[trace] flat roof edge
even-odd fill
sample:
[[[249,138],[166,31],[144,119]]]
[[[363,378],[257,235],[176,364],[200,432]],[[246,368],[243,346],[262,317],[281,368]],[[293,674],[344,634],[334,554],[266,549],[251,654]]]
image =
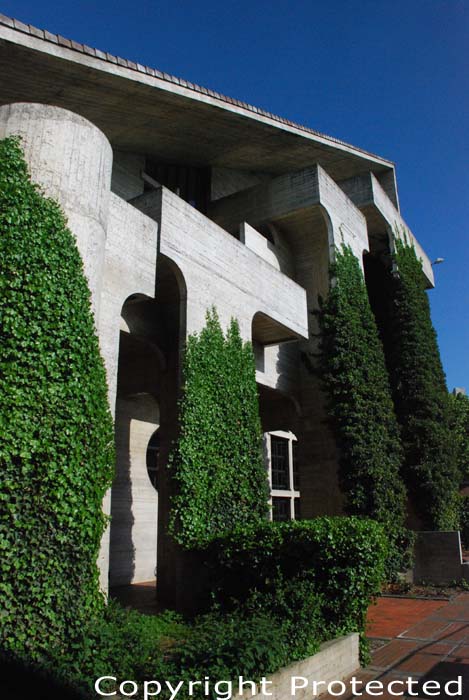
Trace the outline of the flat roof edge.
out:
[[[145,75],[171,84],[209,98],[222,102],[224,106],[237,108],[247,111],[255,117],[274,122],[274,126],[281,125],[306,136],[313,136],[333,146],[338,146],[366,158],[371,159],[384,166],[394,168],[393,162],[339,139],[274,114],[252,105],[158,70],[114,55],[47,31],[35,27],[0,13],[0,27],[3,26],[20,34],[24,34],[47,43],[53,44],[63,49],[77,52],[89,58],[94,58],[117,67]]]

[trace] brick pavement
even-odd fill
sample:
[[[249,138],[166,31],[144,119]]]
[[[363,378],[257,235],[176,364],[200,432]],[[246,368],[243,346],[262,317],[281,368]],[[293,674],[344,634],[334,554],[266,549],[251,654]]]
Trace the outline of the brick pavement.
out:
[[[409,677],[415,682],[411,689],[413,694],[394,695],[386,691],[378,696],[379,687],[372,688],[373,693],[354,695],[350,687],[346,694],[340,696],[342,700],[359,697],[363,700],[381,699],[386,700],[435,697],[441,700],[457,697],[469,700],[469,593],[461,593],[450,601],[421,600],[400,598],[380,598],[375,606],[369,609],[367,635],[378,646],[380,640],[383,644],[375,649],[369,666],[356,674],[356,678],[364,683],[371,680],[381,681],[386,686],[391,681],[406,681]],[[447,681],[455,681],[459,676],[462,680],[462,694],[454,695],[459,690],[455,684],[449,687],[450,694],[443,692],[436,693],[436,686],[426,688],[434,694],[424,694],[422,686],[426,681],[437,681],[444,687]],[[390,688],[396,693],[405,690],[402,684],[397,683]],[[339,696],[333,694],[321,696],[321,700],[330,700]],[[359,684],[356,689],[360,692]]]

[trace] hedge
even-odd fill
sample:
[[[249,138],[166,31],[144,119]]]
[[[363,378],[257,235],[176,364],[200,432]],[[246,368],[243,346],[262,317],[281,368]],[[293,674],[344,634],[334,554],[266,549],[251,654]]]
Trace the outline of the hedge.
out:
[[[74,238],[57,203],[45,197],[31,181],[18,137],[0,140],[0,331],[0,429],[2,436],[0,451],[1,486],[0,545],[0,603],[2,610],[2,647],[35,659],[50,653],[54,647],[66,648],[81,638],[85,622],[100,610],[103,602],[98,585],[97,555],[106,522],[102,512],[102,499],[113,478],[113,428],[108,406],[104,365],[100,356],[90,304],[90,295]]]
[[[316,597],[320,605],[323,632],[328,638],[353,631],[363,632],[367,610],[373,597],[379,594],[384,579],[389,552],[389,542],[382,526],[373,520],[356,517],[341,517],[337,516],[282,523],[266,522],[255,527],[239,528],[223,537],[215,539],[205,550],[205,566],[209,567],[215,601],[226,609],[240,604],[275,615],[278,607],[285,606],[281,617],[291,620],[301,633],[305,605],[309,605],[308,596]]]

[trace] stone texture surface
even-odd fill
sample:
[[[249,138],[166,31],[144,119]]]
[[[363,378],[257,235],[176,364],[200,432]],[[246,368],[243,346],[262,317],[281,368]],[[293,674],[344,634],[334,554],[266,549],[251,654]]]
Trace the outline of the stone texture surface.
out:
[[[45,194],[59,201],[68,217],[69,225],[75,236],[82,256],[92,295],[95,313],[98,318],[101,291],[112,166],[112,149],[106,137],[89,121],[69,111],[43,104],[19,103],[0,107],[0,138],[16,134],[21,135],[25,154],[33,179],[41,185]]]
[[[358,644],[359,638],[358,634],[349,634],[349,635],[324,643],[318,653],[302,661],[296,662],[280,670],[267,679],[273,683],[267,687],[268,693],[258,693],[252,696],[249,689],[241,695],[238,694],[232,697],[247,699],[260,700],[266,698],[273,700],[287,700],[287,698],[294,697],[298,700],[305,700],[314,697],[312,693],[313,682],[322,681],[326,684],[322,689],[330,682],[344,680],[359,668],[359,651]],[[294,696],[291,690],[293,677],[304,678],[308,683],[307,687],[301,688],[303,681],[298,680],[298,686]],[[321,691],[321,685],[317,689]]]

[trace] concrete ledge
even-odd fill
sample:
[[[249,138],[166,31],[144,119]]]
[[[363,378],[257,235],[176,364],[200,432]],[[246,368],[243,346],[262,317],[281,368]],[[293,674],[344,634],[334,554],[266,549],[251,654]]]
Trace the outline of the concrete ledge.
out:
[[[318,686],[318,695],[323,694],[327,688],[327,684],[333,681],[343,681],[359,669],[359,633],[353,633],[322,644],[318,653],[301,661],[293,663],[281,669],[266,679],[273,684],[266,687],[269,694],[258,693],[252,696],[249,689],[241,695],[232,696],[246,700],[288,700],[293,697],[297,700],[308,700],[318,696],[313,694],[313,683],[323,681],[324,685]],[[300,677],[308,681],[308,685],[302,689],[298,688],[293,696],[291,688],[293,677]]]

